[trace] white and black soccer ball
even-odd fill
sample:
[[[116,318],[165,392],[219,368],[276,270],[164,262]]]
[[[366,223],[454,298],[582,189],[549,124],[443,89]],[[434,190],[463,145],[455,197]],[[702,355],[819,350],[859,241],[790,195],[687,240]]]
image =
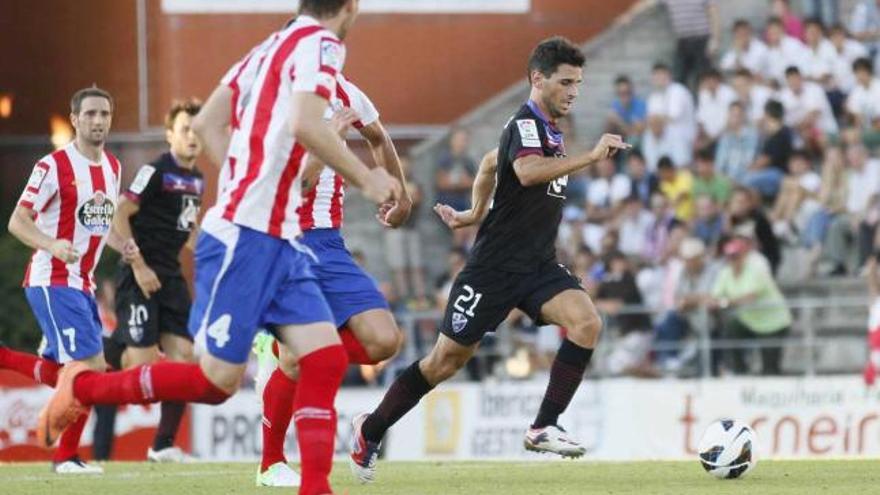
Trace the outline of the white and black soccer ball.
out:
[[[705,430],[698,446],[699,457],[702,465],[707,472],[718,479],[732,479],[742,477],[752,470],[757,463],[756,451],[757,447],[755,431],[743,422],[732,419],[721,419],[714,422]]]

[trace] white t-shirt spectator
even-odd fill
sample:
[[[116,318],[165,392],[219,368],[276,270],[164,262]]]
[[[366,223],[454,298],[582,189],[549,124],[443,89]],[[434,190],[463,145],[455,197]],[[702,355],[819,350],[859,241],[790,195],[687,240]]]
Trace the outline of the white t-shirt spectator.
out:
[[[826,39],[822,39],[815,49],[806,45],[806,49],[803,53],[803,60],[800,67],[803,77],[817,80],[833,73],[833,69],[837,55],[834,47],[832,43]]]
[[[880,160],[874,159],[869,159],[861,171],[858,171],[850,168],[847,172],[847,191],[846,208],[848,212],[857,214],[865,212],[872,196],[880,192]]]
[[[796,95],[788,86],[780,92],[780,99],[785,109],[785,121],[788,126],[793,127],[799,126],[809,113],[816,111],[820,112],[818,124],[823,132],[833,134],[838,132],[838,127],[824,90],[818,84],[808,81],[803,81],[801,93]]]
[[[817,194],[821,187],[821,177],[817,173],[812,171],[808,171],[800,176],[798,179],[798,183],[800,187],[809,193],[813,194]]]
[[[782,37],[779,44],[775,46],[767,46],[766,63],[761,74],[765,79],[778,81],[782,85],[785,79],[785,71],[788,67],[793,66],[803,70],[801,66],[807,48],[801,41],[793,37],[787,35]]]
[[[764,107],[769,100],[774,97],[774,91],[770,88],[766,86],[758,84],[753,84],[750,90],[749,101],[743,103],[746,108],[747,116],[749,122],[754,125],[758,125],[764,115]]]
[[[850,93],[857,83],[852,67],[854,61],[859,58],[868,57],[868,51],[862,43],[852,39],[846,39],[844,43],[842,51],[838,52],[835,47],[832,71],[834,81],[837,87],[846,94]]]
[[[663,90],[655,90],[650,94],[647,105],[648,115],[661,115],[667,118],[667,129],[674,139],[680,139],[685,141],[690,145],[696,137],[695,107],[691,93],[685,86],[677,82],[672,82]]]
[[[590,180],[587,193],[587,200],[589,204],[601,207],[609,207],[628,197],[631,191],[631,182],[628,176],[621,174],[616,174],[610,178],[599,177]]]
[[[737,100],[737,95],[731,87],[725,84],[721,84],[716,90],[714,94],[705,88],[699,91],[698,102],[697,119],[706,134],[713,140],[717,139],[724,130],[727,124],[727,120],[729,105],[733,102]]]
[[[628,256],[641,256],[644,252],[645,243],[649,232],[654,223],[654,215],[649,211],[641,209],[636,217],[627,216],[621,220],[619,231],[619,250]]]
[[[863,124],[867,125],[875,119],[880,118],[880,79],[875,78],[871,80],[870,86],[866,88],[858,84],[853,88],[848,97],[846,103],[846,110],[852,114],[857,115],[863,119]]]
[[[742,68],[744,68],[755,74],[762,74],[765,69],[767,61],[767,48],[765,44],[757,39],[753,38],[745,51],[739,51],[735,48],[732,48],[723,55],[720,64],[721,69],[727,71],[733,71]]]
[[[656,172],[659,160],[664,156],[668,156],[677,168],[685,167],[690,165],[692,157],[692,147],[691,142],[673,138],[672,134],[668,129],[660,136],[655,136],[649,129],[644,132],[641,146],[647,169],[652,173]]]

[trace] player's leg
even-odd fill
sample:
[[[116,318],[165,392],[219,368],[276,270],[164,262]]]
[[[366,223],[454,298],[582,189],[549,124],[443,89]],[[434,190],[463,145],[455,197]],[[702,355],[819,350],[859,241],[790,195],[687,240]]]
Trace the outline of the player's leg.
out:
[[[0,369],[4,369],[12,371],[32,379],[37,383],[46,385],[50,387],[54,387],[56,382],[57,376],[60,366],[57,362],[51,359],[34,354],[24,352],[16,351],[0,343]]]
[[[299,372],[296,356],[284,345],[279,345],[277,355],[277,365],[262,390],[262,399],[263,409],[262,428],[263,446],[260,467],[257,474],[256,482],[257,486],[285,487],[295,487],[301,484],[299,475],[287,465],[287,460],[284,454],[285,437],[293,415],[293,405],[295,401]]]

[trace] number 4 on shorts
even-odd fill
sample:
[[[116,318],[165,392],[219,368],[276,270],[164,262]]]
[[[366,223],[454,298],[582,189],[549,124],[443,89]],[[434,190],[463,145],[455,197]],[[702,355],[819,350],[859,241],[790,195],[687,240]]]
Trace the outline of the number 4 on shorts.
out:
[[[215,345],[219,348],[223,348],[230,339],[229,331],[231,323],[231,316],[228,314],[224,314],[212,323],[207,329],[207,335],[215,340]]]

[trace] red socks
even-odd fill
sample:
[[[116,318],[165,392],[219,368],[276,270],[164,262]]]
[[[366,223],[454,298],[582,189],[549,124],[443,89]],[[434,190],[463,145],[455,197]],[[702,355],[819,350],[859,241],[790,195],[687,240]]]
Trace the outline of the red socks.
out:
[[[342,344],[348,356],[348,359],[351,364],[376,364],[379,362],[369,357],[367,351],[359,341],[350,328],[346,327],[342,327],[339,331],[339,336],[342,342]]]
[[[263,415],[262,424],[263,446],[261,471],[265,471],[274,464],[280,462],[287,462],[283,453],[286,434],[293,414],[293,406],[297,388],[297,381],[291,379],[278,368],[272,374],[265,387],[263,394]]]
[[[73,423],[66,428],[60,437],[59,444],[53,455],[53,462],[58,463],[70,460],[77,455],[81,435],[88,419],[90,411],[86,411]]]
[[[53,361],[42,358],[37,355],[15,351],[4,347],[0,347],[0,368],[4,369],[8,369],[34,379],[38,383],[44,384],[51,387],[55,386],[60,365]]]
[[[126,371],[109,373],[85,372],[78,376],[74,383],[74,395],[83,405],[106,404],[135,404],[165,401],[194,402],[217,404],[224,402],[230,395],[214,385],[206,378],[198,364],[173,362],[159,362],[154,364],[141,366]]]
[[[332,466],[336,428],[336,413],[334,407],[335,397],[343,378],[348,362],[345,351],[341,345],[322,348],[302,357],[299,362],[300,376],[294,406],[294,416],[301,458],[302,482],[298,495],[319,495],[332,493],[329,483],[329,476]]]

